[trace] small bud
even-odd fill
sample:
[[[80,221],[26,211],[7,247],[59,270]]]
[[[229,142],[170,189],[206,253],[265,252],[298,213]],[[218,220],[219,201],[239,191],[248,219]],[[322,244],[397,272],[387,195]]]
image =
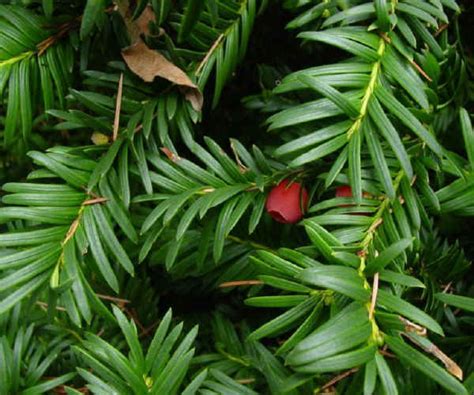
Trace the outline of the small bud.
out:
[[[108,136],[102,133],[98,132],[93,132],[93,133],[91,137],[92,142],[96,145],[104,145],[108,144],[110,140]]]
[[[301,219],[308,206],[308,194],[305,188],[298,182],[291,182],[288,180],[283,180],[271,190],[267,198],[266,205],[266,210],[275,221],[282,223],[296,223]]]

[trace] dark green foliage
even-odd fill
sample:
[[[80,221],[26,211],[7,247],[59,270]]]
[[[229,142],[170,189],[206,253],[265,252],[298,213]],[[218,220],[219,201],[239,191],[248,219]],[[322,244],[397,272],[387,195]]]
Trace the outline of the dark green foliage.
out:
[[[53,1],[0,1],[0,117],[2,202],[0,206],[0,395],[20,394],[290,394],[468,394],[474,392],[474,291],[472,280],[474,193],[474,156],[471,24],[473,5],[455,0],[227,0]],[[310,203],[298,225],[276,223],[265,211],[267,192],[283,180],[299,181],[309,193]],[[150,50],[139,54],[137,71],[121,53],[129,45]],[[340,186],[350,186],[352,196],[339,196]],[[145,72],[160,76],[148,82]]]

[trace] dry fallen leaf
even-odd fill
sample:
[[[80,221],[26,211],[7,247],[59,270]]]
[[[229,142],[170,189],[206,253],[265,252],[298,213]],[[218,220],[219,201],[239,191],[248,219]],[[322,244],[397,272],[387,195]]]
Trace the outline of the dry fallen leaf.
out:
[[[152,82],[155,77],[160,77],[180,86],[184,91],[186,99],[188,100],[196,111],[200,111],[203,103],[203,98],[201,93],[195,84],[190,79],[185,72],[168,60],[162,54],[155,50],[151,49],[140,39],[138,42],[122,50],[122,55],[129,68],[146,82]]]
[[[403,336],[404,334],[407,338],[427,352],[434,356],[442,362],[449,373],[457,378],[462,381],[463,379],[463,370],[448,356],[442,351],[434,344],[427,344],[420,341],[423,336],[417,335],[421,337],[418,338],[412,334],[408,333],[402,333]]]
[[[131,43],[132,45],[140,40],[141,34],[150,35],[149,23],[156,21],[155,15],[151,6],[149,5],[145,8],[139,17],[135,20],[133,20],[129,7],[128,2],[124,2],[119,4],[117,8],[125,23],[129,34]]]
[[[116,9],[124,20],[128,32],[130,37],[131,45],[137,42],[140,38],[142,34],[146,36],[151,36],[150,26],[150,22],[155,22],[156,18],[153,9],[150,5],[147,5],[142,12],[139,17],[134,20],[130,7],[128,0],[121,0],[116,2]],[[165,31],[160,26],[159,28],[158,34],[154,37],[163,35]]]
[[[203,104],[203,96],[202,94],[196,86],[192,88],[184,86],[180,88],[182,92],[184,92],[185,97],[191,104],[192,108],[196,111],[201,111]]]
[[[183,70],[176,66],[159,52],[148,47],[141,38],[142,34],[149,35],[149,23],[155,21],[155,15],[151,7],[147,6],[139,17],[134,22],[131,17],[128,1],[123,0],[117,3],[118,10],[125,22],[129,33],[132,45],[122,50],[122,56],[130,69],[146,82],[152,82],[155,77],[163,78],[179,86],[180,90],[191,104],[194,110],[201,111],[203,103],[203,97],[197,86],[190,79]],[[159,32],[164,32],[161,28]]]
[[[150,34],[149,25],[150,22],[155,22],[156,18],[152,8],[149,4],[144,10],[141,15],[137,18],[136,22],[136,26],[138,27],[139,32],[148,35]]]

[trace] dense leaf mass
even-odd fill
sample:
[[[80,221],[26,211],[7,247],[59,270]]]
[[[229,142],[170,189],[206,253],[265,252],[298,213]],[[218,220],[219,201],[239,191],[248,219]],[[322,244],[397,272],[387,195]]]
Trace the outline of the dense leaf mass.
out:
[[[72,0],[1,0],[0,5],[0,249],[0,395],[32,394],[244,394],[472,394],[474,390],[474,289],[472,282],[474,195],[473,67],[472,44],[474,6],[467,0]]]

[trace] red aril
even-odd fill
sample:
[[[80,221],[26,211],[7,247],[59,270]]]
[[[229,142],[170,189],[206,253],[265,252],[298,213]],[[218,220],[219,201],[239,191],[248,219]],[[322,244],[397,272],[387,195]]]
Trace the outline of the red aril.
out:
[[[282,223],[297,223],[303,216],[304,211],[306,211],[308,204],[308,194],[305,188],[298,182],[291,182],[288,180],[283,180],[271,190],[267,198],[266,205],[266,210],[275,221]]]

